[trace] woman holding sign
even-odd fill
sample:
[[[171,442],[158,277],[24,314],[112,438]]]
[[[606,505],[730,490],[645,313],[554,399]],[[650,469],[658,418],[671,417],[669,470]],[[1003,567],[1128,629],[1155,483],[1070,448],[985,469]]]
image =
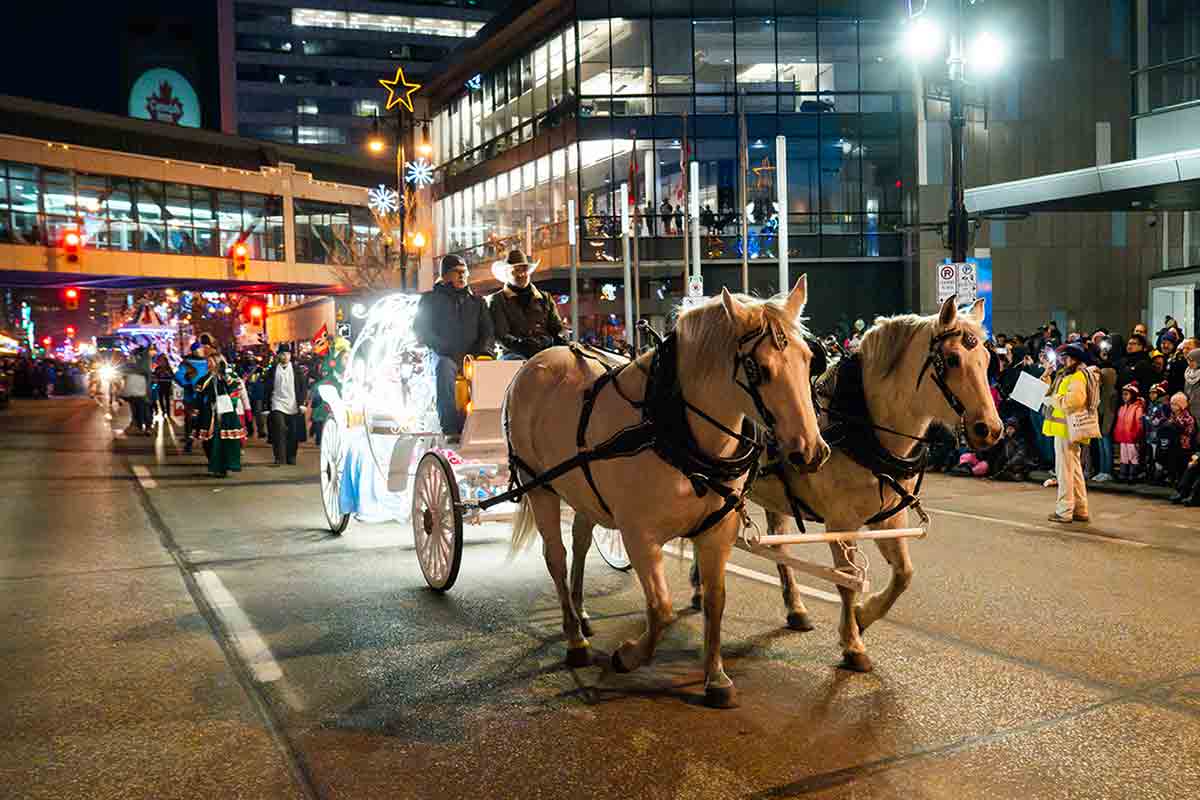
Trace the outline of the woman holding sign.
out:
[[[1082,467],[1081,448],[1089,445],[1090,439],[1077,436],[1073,440],[1068,422],[1068,416],[1087,410],[1089,406],[1088,380],[1084,367],[1088,355],[1078,343],[1071,343],[1060,349],[1063,367],[1055,374],[1049,366],[1041,380],[1052,385],[1045,402],[1047,410],[1043,425],[1043,434],[1053,438],[1054,444],[1057,497],[1055,512],[1048,517],[1050,521],[1065,524],[1090,521],[1085,480]]]

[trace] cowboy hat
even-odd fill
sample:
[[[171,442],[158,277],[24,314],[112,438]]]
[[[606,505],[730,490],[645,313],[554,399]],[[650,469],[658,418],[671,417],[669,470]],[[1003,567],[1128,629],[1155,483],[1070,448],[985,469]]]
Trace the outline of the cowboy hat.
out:
[[[522,265],[526,266],[531,274],[540,266],[540,261],[529,261],[521,249],[514,249],[509,252],[506,260],[492,262],[492,275],[501,283],[508,283],[511,279],[511,273],[512,267]]]

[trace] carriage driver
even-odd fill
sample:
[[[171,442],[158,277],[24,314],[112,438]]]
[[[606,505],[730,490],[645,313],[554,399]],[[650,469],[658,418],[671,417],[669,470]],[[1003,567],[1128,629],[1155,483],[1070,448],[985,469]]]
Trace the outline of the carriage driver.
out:
[[[521,250],[515,249],[509,253],[506,264],[509,276],[504,287],[490,296],[489,301],[497,340],[505,352],[505,359],[528,358],[549,347],[566,343],[563,333],[564,325],[553,299],[547,294],[540,291],[531,283],[530,275],[536,267],[536,262],[531,264]]]
[[[483,299],[473,294],[467,284],[468,270],[462,258],[456,255],[446,255],[441,262],[441,277],[431,290],[421,296],[414,324],[414,331],[419,342],[435,354],[435,370],[438,414],[443,433],[449,436],[460,436],[464,421],[455,403],[455,379],[467,354],[492,356],[494,345],[492,318]]]

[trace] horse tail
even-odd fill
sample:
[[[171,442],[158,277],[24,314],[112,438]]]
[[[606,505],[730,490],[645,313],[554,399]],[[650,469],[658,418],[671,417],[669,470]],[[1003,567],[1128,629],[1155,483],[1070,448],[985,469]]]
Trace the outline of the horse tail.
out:
[[[513,517],[513,525],[510,546],[510,556],[515,556],[527,548],[537,532],[537,526],[531,502],[529,496],[525,495],[519,501],[518,508]]]

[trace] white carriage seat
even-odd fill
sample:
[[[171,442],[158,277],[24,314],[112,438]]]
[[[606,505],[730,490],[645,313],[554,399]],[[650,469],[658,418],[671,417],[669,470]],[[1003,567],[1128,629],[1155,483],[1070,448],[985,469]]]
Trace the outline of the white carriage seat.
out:
[[[508,388],[525,361],[508,360],[486,361],[478,360],[473,363],[474,370],[471,386],[471,412],[467,415],[458,452],[467,458],[496,458],[503,462],[507,457],[507,446],[504,436],[502,420],[502,407]]]

